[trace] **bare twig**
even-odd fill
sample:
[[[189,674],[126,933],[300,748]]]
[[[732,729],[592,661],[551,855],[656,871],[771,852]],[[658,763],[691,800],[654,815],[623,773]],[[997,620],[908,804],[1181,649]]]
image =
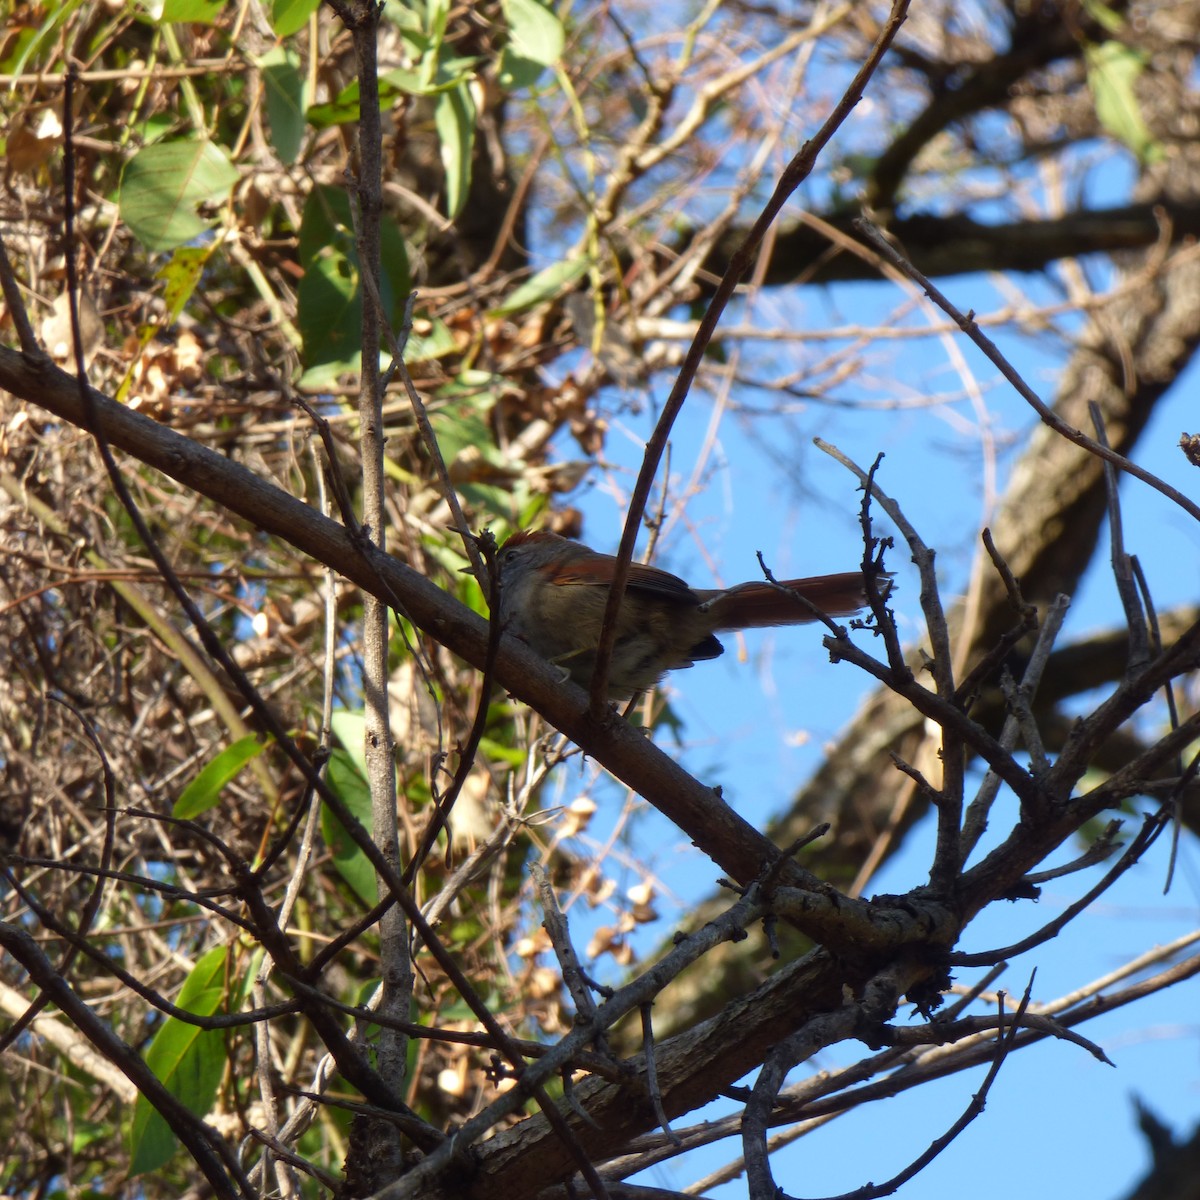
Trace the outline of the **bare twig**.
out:
[[[1012,1020],[1007,1033],[998,1038],[991,1066],[981,1086],[957,1121],[942,1135],[933,1141],[927,1149],[905,1168],[883,1183],[871,1184],[829,1200],[872,1200],[892,1194],[926,1167],[974,1120],[983,1112],[988,1094],[1002,1065],[1013,1046],[1016,1034],[1030,998],[1032,983],[1032,977],[1016,1014]],[[1003,1022],[1004,1016],[1001,1004],[998,1019]]]
[[[1106,875],[1082,897],[1065,908],[1059,916],[1029,936],[1009,946],[987,951],[970,953],[952,952],[948,960],[955,966],[986,966],[1003,959],[1010,959],[1053,938],[1102,894],[1110,888],[1122,874],[1139,861],[1158,836],[1165,822],[1164,812],[1145,818],[1142,828],[1118,861]],[[1072,869],[1079,869],[1080,865],[1089,865],[1095,857],[1090,853],[1083,857],[1089,861],[1070,865]]]
[[[75,716],[100,760],[105,800],[104,808],[104,832],[100,858],[100,866],[94,877],[94,885],[81,911],[77,931],[78,942],[70,944],[57,967],[64,979],[79,952],[79,945],[85,941],[100,909],[112,861],[115,836],[116,798],[116,779],[100,738],[92,722],[64,697],[52,694],[49,698],[68,710]],[[0,1054],[4,1053],[45,1007],[50,999],[44,991],[32,1001],[26,1011],[0,1034]]]
[[[578,956],[571,939],[567,920],[558,903],[557,897],[542,864],[534,862],[529,866],[543,908],[543,923],[558,961],[562,976],[579,1014],[589,1020],[594,1019],[596,1006],[588,981],[580,966]],[[597,1046],[607,1053],[607,1045],[601,1034],[597,1040]]]
[[[0,236],[0,290],[4,296],[6,307],[15,327],[22,353],[35,360],[46,357],[33,331],[19,286],[11,265],[3,239]]]
[[[1117,475],[1113,463],[1106,459],[1103,464],[1111,543],[1111,564],[1113,576],[1125,615],[1129,638],[1129,658],[1126,673],[1133,673],[1142,668],[1150,658],[1146,621],[1134,575],[1132,561],[1125,548]],[[1090,401],[1088,407],[1098,444],[1109,449],[1101,407],[1094,401]]]
[[[1069,599],[1060,595],[1046,612],[1039,635],[1022,679],[1022,687],[1031,702],[1035,696],[1052,649],[1069,607]],[[990,768],[965,815],[962,836],[964,862],[972,852],[987,827],[988,816],[1002,781],[1000,775]],[[1006,718],[998,743],[1005,751],[1010,752],[1015,748],[1020,726],[1016,716],[1010,713]]]
[[[1109,462],[1144,482],[1174,502],[1195,519],[1200,520],[1200,506],[1154,474],[1069,425],[1038,397],[979,327],[970,313],[963,314],[931,281],[908,262],[869,221],[859,218],[854,221],[855,228],[881,255],[922,287],[931,300],[946,312],[983,352],[1034,410],[1043,422],[1063,437],[1099,458]]]
[[[1138,557],[1131,556],[1130,563],[1145,612],[1151,653],[1158,655],[1162,653],[1163,645],[1157,610]],[[1171,843],[1164,883],[1164,895],[1169,892],[1173,879],[1183,821],[1182,802],[1182,788],[1184,783],[1172,796],[1173,817]],[[1167,681],[1164,690],[1169,725],[1172,730],[1179,728],[1180,719],[1173,681]],[[1189,779],[1197,769],[1198,760],[1195,755],[1185,772],[1180,760],[1178,774]]]
[[[360,102],[357,142],[358,158],[354,213],[360,279],[367,281],[362,289],[358,410],[364,535],[382,550],[386,545],[384,446],[380,365],[380,334],[382,314],[378,290],[382,257],[382,142],[377,51],[379,9],[362,5],[349,27],[355,55]],[[365,722],[364,749],[370,795],[374,838],[394,874],[401,872],[395,761],[388,707],[389,608],[376,597],[367,593],[363,609],[362,680]],[[380,916],[380,1010],[400,1017],[410,1012],[415,981],[407,926],[401,909],[392,906]],[[407,1075],[407,1038],[390,1031],[382,1037],[377,1053],[379,1073],[390,1087],[399,1092]]]
[[[1016,684],[1008,670],[1003,668],[1000,677],[1000,687],[1010,714],[1017,724],[1026,750],[1030,758],[1030,768],[1035,777],[1044,775],[1050,765],[1037,723],[1031,709],[1031,698],[1024,688]]]
[[[646,1001],[639,1006],[643,1034],[642,1047],[646,1073],[645,1084],[654,1113],[660,1127],[668,1140],[677,1147],[682,1144],[677,1134],[672,1130],[665,1112],[658,1080],[654,1044],[652,1013],[652,1002]]]
[[[814,438],[814,445],[850,471],[881,507],[901,532],[918,568],[921,582],[921,603],[935,648],[935,660],[942,658],[949,664],[949,645],[944,616],[931,616],[941,612],[934,567],[934,553],[923,541],[896,501],[884,492],[873,479],[878,458],[870,471],[865,471],[839,449],[819,438]],[[880,630],[884,638],[889,666],[896,672],[909,672],[894,622],[888,621],[881,624]]]

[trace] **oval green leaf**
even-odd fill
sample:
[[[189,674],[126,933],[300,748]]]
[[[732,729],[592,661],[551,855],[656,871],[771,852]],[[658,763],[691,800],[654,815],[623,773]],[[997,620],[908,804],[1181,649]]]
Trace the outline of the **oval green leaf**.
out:
[[[1144,55],[1117,41],[1111,40],[1098,45],[1090,45],[1085,48],[1088,84],[1094,98],[1097,117],[1106,131],[1124,145],[1144,163],[1155,161],[1163,155],[1162,147],[1154,138],[1143,116],[1135,90],[1136,83],[1145,66]]]
[[[227,747],[211,760],[187,786],[181,794],[173,807],[172,813],[177,818],[190,819],[205,812],[216,804],[224,787],[240,772],[247,762],[261,754],[268,743],[253,735],[248,735]]]
[[[281,162],[291,165],[298,157],[307,123],[305,114],[307,99],[307,87],[300,66],[299,55],[286,47],[276,47],[263,56],[259,63],[264,86],[270,140]]]
[[[565,43],[565,31],[557,15],[537,0],[504,0],[503,7],[511,38],[502,52],[498,78],[501,87],[511,90],[532,86],[546,69],[559,62]]]
[[[320,7],[320,0],[274,0],[271,6],[270,23],[277,37],[285,38],[299,31],[307,22],[309,18]]]
[[[174,1017],[168,1017],[155,1036],[144,1060],[159,1081],[195,1115],[202,1117],[210,1110],[225,1067],[226,1051],[223,1030],[205,1030]],[[160,1169],[174,1153],[178,1145],[169,1125],[143,1094],[138,1096],[130,1131],[131,1155],[130,1176]],[[216,947],[203,956],[188,976],[175,1004],[198,1016],[210,1016],[219,1009],[225,995],[226,946]]]
[[[119,203],[121,217],[148,250],[165,251],[200,237],[217,222],[200,217],[197,209],[202,204],[215,204],[226,200],[239,175],[227,153],[209,140],[185,139],[148,146],[139,151],[126,165],[122,175]]]
[[[335,868],[366,908],[373,906],[378,901],[378,885],[373,865],[342,825],[326,806],[322,805],[321,815],[322,835],[332,855]],[[343,750],[335,750],[330,757],[327,770],[327,781],[332,789],[369,833],[373,823],[369,789],[366,778],[359,772],[351,756]]]
[[[503,304],[491,310],[491,315],[509,315],[532,307],[537,304],[557,298],[564,290],[584,275],[591,265],[586,257],[580,256],[560,261],[540,271],[515,290]]]
[[[441,156],[445,172],[445,183],[447,215],[452,220],[458,216],[466,200],[470,184],[472,156],[475,132],[475,108],[465,82],[451,90],[441,93],[437,98],[435,106],[435,122],[439,138]]]
[[[159,19],[161,22],[199,24],[212,24],[224,6],[225,0],[165,0]]]

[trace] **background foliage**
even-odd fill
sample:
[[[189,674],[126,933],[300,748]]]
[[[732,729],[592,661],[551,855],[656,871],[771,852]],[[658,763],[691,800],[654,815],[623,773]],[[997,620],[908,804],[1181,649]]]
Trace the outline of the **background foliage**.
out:
[[[1102,463],[1033,417],[991,367],[964,357],[953,324],[851,224],[865,211],[917,268],[947,285],[1072,427],[1094,435],[1093,402],[1109,445],[1194,494],[1194,469],[1154,420],[1182,389],[1200,334],[1197,3],[916,3],[860,102],[767,235],[703,358],[645,520],[644,552],[707,577],[747,570],[716,550],[726,529],[790,528],[795,509],[818,513],[812,546],[854,562],[855,480],[811,468],[813,431],[890,458],[880,479],[944,556],[948,625],[929,604],[898,529],[875,507],[876,534],[895,534],[900,634],[952,675],[905,671],[874,637],[858,637],[860,681],[807,687],[783,722],[824,732],[834,705],[859,714],[812,759],[808,783],[763,805],[777,847],[832,826],[765,898],[753,888],[768,846],[634,739],[586,723],[585,708],[505,650],[494,693],[482,677],[484,637],[452,600],[485,614],[428,440],[384,339],[379,425],[354,403],[365,310],[391,325],[469,525],[504,534],[537,522],[612,549],[651,428],[713,294],[788,162],[828,117],[883,29],[888,10],[876,4],[383,4],[375,27],[365,6],[199,2],[79,4],[10,4],[0,46],[5,162],[1,233],[20,291],[6,291],[5,346],[22,345],[21,308],[52,358],[73,365],[66,266],[75,256],[81,347],[98,391],[220,456],[121,454],[121,474],[164,556],[264,703],[256,712],[205,651],[143,543],[66,391],[4,349],[0,449],[3,834],[4,1192],[12,1195],[187,1194],[293,1194],[556,1195],[585,1160],[600,1172],[575,1187],[637,1195],[629,1176],[682,1155],[681,1180],[708,1171],[686,1156],[719,1137],[744,1137],[751,1195],[770,1194],[755,1153],[770,1124],[797,1136],[839,1113],[995,1053],[994,962],[946,958],[976,915],[1032,894],[1071,859],[1080,896],[1105,876],[1098,847],[1136,859],[1164,829],[1195,830],[1195,517],[1165,499],[1125,531],[1158,547],[1158,646],[1113,604],[1054,647],[1035,696],[1017,694],[1035,637],[977,536],[983,525],[1042,620],[1058,593],[1074,594],[1106,527]],[[447,594],[436,621],[408,575],[386,576],[397,839],[375,832],[436,935],[414,934],[412,970],[380,924],[378,865],[287,754],[264,712],[316,763],[344,808],[371,827],[372,769],[364,750],[362,574],[312,550],[301,516],[269,516],[228,462],[319,512],[363,511],[362,463],[382,438],[387,551]],[[1134,984],[1091,985],[1022,1015],[1027,1041],[1190,978],[1198,965],[1182,941],[1139,963]],[[1011,713],[1021,727],[1005,790],[976,857],[947,852]],[[571,973],[563,934],[541,929],[557,897],[590,974],[631,986],[625,1021],[584,1038],[599,997]],[[711,765],[691,708],[671,689],[634,714],[686,767]],[[854,907],[900,846],[935,826],[927,880],[900,902]],[[698,841],[707,858],[676,903],[661,878],[658,837]],[[878,1052],[832,1080],[789,1071],[863,1032]],[[1158,1195],[1185,1195],[1194,1148],[1158,1129]],[[585,1076],[552,1071],[539,1096],[513,1086],[512,1056],[537,1064],[556,1043]],[[362,135],[364,39],[378,56],[379,143]],[[366,1008],[381,978],[399,995],[398,1050]],[[73,181],[64,174],[63,84],[73,65]],[[928,925],[868,945],[881,911]],[[732,691],[713,701],[718,739],[741,719]],[[730,1102],[723,1126],[688,1117],[721,1090]],[[757,787],[744,761],[717,764],[744,798]],[[658,1080],[647,1080],[643,1020],[652,1004]],[[462,1138],[470,1163],[451,1157],[444,1135],[484,1113]],[[937,996],[953,987],[962,1006],[934,1025]],[[1037,924],[1016,905],[1010,943]],[[378,295],[365,284],[378,228]],[[449,839],[432,815],[453,794]],[[684,830],[648,822],[648,800]]]

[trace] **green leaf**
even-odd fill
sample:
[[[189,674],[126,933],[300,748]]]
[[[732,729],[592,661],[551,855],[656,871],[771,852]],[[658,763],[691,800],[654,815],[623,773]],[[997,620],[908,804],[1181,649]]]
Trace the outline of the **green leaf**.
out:
[[[305,368],[325,367],[336,373],[357,368],[361,338],[361,304],[356,251],[351,223],[349,198],[342,189],[319,185],[309,194],[303,210],[298,242],[299,261],[305,272],[297,290],[297,326],[303,339]]]
[[[0,70],[7,74],[17,74],[22,73],[31,54],[37,47],[41,40],[40,32],[30,27],[20,28],[10,24],[4,48],[9,52],[0,59]],[[65,6],[63,14],[68,14],[71,6]]]
[[[525,58],[514,51],[511,46],[506,46],[501,53],[497,73],[497,82],[504,91],[517,91],[523,88],[533,88],[545,71],[545,67],[534,61]]]
[[[149,115],[141,124],[137,131],[137,139],[143,147],[160,143],[179,128],[179,119],[178,114],[171,112],[157,112]]]
[[[498,761],[507,763],[515,769],[524,767],[527,757],[527,752],[520,748],[485,737],[480,740],[480,749],[489,761]]]
[[[431,84],[434,78],[441,53],[450,10],[449,0],[428,0],[426,8],[427,49],[420,62],[420,67],[424,73],[426,85]]]
[[[238,1012],[242,1006],[252,1002],[254,984],[262,965],[266,952],[260,944],[251,952],[241,973],[240,979],[231,980],[231,995],[227,1007],[228,1011]]]
[[[198,205],[224,202],[240,176],[225,151],[210,141],[198,139],[184,139],[146,146],[125,165],[120,186],[119,208],[122,218],[146,248],[152,251],[166,251],[199,237],[217,223],[199,216]]]
[[[305,273],[297,290],[297,324],[303,340],[306,382],[358,368],[360,354],[362,311],[358,258],[352,226],[349,196],[341,189],[326,186],[315,188],[306,201],[299,232],[299,258]],[[381,226],[381,252],[382,262],[381,297],[393,329],[398,327],[411,285],[405,242],[394,222],[386,217]]]
[[[1109,33],[1115,36],[1119,34],[1125,26],[1124,18],[1098,0],[1083,0],[1082,6],[1087,14]]]
[[[424,26],[421,15],[416,11],[416,5],[405,0],[385,0],[382,7],[383,13],[383,19],[389,22],[402,32],[406,37],[423,35]]]
[[[380,88],[381,100],[386,96],[393,97],[397,94],[413,96],[434,94],[455,87],[457,82],[447,82],[443,87],[429,86],[422,73],[412,68],[394,68],[380,76]]]
[[[90,1121],[84,1118],[82,1113],[74,1113],[71,1122],[71,1148],[74,1153],[81,1154],[90,1147],[111,1143],[113,1128],[107,1121]]]
[[[374,867],[335,816],[323,804],[321,818],[323,837],[332,854],[335,868],[366,908],[373,906],[378,900],[378,887]],[[327,768],[328,784],[369,833],[373,826],[369,788],[365,775],[359,770],[350,754],[343,750],[334,750]]]
[[[170,258],[156,273],[156,277],[165,281],[163,299],[168,313],[165,325],[170,325],[176,321],[201,278],[205,267],[211,255],[211,247],[179,247],[172,254]]]
[[[435,123],[439,137],[441,158],[444,165],[447,215],[452,221],[461,211],[469,191],[475,128],[475,108],[466,84],[457,87],[438,96],[435,106]]]
[[[405,68],[395,68],[380,77],[380,88],[381,102],[390,102],[399,94],[419,96],[431,96],[440,95],[454,90],[471,78],[480,59],[472,57],[447,59],[436,65],[438,69],[429,79],[424,72]]]
[[[158,18],[161,22],[212,24],[224,5],[225,0],[165,0]]]
[[[587,272],[591,264],[585,256],[580,255],[554,264],[540,271],[515,290],[503,304],[491,310],[490,315],[502,316],[512,314],[556,298]]]
[[[225,1038],[221,1030],[204,1030],[170,1016],[159,1030],[145,1056],[146,1064],[163,1085],[193,1113],[202,1117],[210,1110],[226,1064]],[[165,1120],[143,1095],[137,1098],[130,1133],[131,1157],[130,1176],[161,1169],[176,1150],[176,1140]],[[175,1005],[199,1016],[210,1016],[218,1010],[225,995],[226,947],[215,947],[196,964],[182,987]]]
[[[77,9],[82,8],[87,12],[86,0],[65,0],[67,2],[25,9],[11,3],[0,5],[0,17],[4,36],[0,38],[0,47],[9,52],[1,67],[7,73],[20,74],[35,70],[50,77],[61,76],[65,65],[62,58],[63,30]],[[11,110],[5,109],[6,125]]]
[[[565,43],[565,33],[562,23],[554,12],[536,0],[503,0],[503,8],[511,38],[502,53],[498,77],[500,85],[508,90],[532,86],[546,69],[559,62]]]
[[[503,8],[511,36],[511,43],[522,56],[545,67],[553,66],[560,59],[565,43],[565,35],[563,25],[555,13],[537,0],[503,0]]]
[[[434,38],[440,40],[444,35],[450,11],[450,0],[426,0],[426,12],[427,26],[431,31]]]
[[[300,58],[294,51],[284,47],[276,47],[263,56],[259,63],[264,85],[266,105],[271,142],[281,161],[290,165],[296,161],[307,125],[305,114],[307,86],[300,69]]]
[[[333,101],[311,106],[307,111],[306,120],[318,130],[335,125],[358,121],[360,109],[360,98],[358,82],[354,80],[340,91]]]
[[[355,253],[354,238],[349,199],[344,189],[327,185],[318,185],[310,193],[306,200],[298,233],[298,253],[301,264],[305,268],[325,247],[335,246],[343,254],[348,256]]]
[[[474,398],[466,400],[452,400],[429,415],[443,459],[449,464],[453,463],[466,449],[475,452],[485,461],[490,462],[499,468],[511,467],[511,463],[503,452],[496,447],[490,416],[492,396],[482,397],[482,404],[474,403]]]
[[[365,753],[365,733],[366,727],[365,716],[362,710],[355,711],[338,709],[331,714],[331,730],[361,775],[365,778],[367,774],[367,767]]]
[[[381,250],[381,300],[394,332],[399,333],[404,315],[404,308],[412,288],[412,282],[404,237],[396,223],[389,216],[382,219],[380,232]],[[407,346],[405,356],[407,361],[415,361]],[[385,347],[385,358],[391,347]]]
[[[297,290],[297,325],[303,341],[303,356],[306,367],[331,367],[337,372],[356,369],[359,361],[361,333],[361,305],[357,264],[332,246],[317,260],[308,264]]]
[[[261,754],[268,743],[260,740],[254,735],[247,735],[227,747],[208,763],[183,791],[173,807],[173,816],[183,819],[190,819],[206,811],[216,804],[224,787],[240,772],[247,762]]]
[[[471,75],[478,61],[476,58],[453,58],[440,63],[432,59],[430,69],[394,68],[379,77],[380,112],[385,111],[398,95],[435,96],[455,90]],[[318,129],[358,121],[360,111],[360,96],[358,82],[354,80],[343,88],[332,101],[310,107],[306,113],[307,122]]]
[[[1156,161],[1162,157],[1162,147],[1154,138],[1144,120],[1135,93],[1135,83],[1145,67],[1145,55],[1111,39],[1101,44],[1085,46],[1088,83],[1095,100],[1097,117],[1104,128],[1145,163]]]
[[[415,328],[410,334],[405,350],[405,359],[408,364],[431,360],[456,353],[459,347],[446,323],[434,317],[422,333]]]
[[[271,27],[278,38],[285,38],[299,31],[308,21],[311,15],[316,12],[320,5],[320,0],[272,0],[270,19]]]

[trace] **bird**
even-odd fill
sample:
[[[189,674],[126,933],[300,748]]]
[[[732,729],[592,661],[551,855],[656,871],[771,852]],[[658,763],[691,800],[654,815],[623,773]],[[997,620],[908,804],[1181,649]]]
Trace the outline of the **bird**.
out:
[[[719,657],[724,649],[716,632],[806,623],[826,617],[845,617],[860,611],[868,599],[862,570],[774,582],[750,582],[723,589],[695,589],[678,576],[656,567],[632,563],[619,614],[608,679],[608,699],[621,701],[655,686],[666,673]],[[499,618],[503,630],[523,641],[581,687],[589,686],[617,558],[546,530],[514,532],[497,551],[500,589]],[[821,611],[815,613],[799,596]]]

